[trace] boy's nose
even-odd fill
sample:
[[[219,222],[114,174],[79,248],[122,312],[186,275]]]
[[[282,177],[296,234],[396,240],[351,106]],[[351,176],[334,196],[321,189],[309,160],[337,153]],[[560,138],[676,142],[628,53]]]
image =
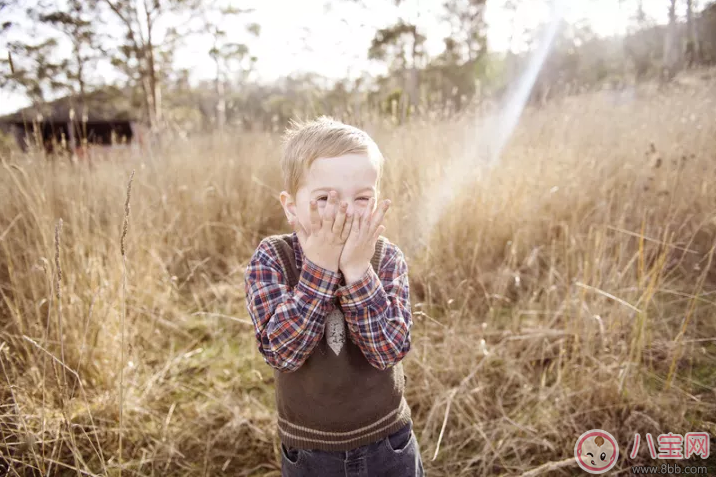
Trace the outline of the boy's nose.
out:
[[[347,206],[346,213],[354,214],[363,212],[366,208],[366,205],[362,204],[361,202],[357,202],[347,201]]]

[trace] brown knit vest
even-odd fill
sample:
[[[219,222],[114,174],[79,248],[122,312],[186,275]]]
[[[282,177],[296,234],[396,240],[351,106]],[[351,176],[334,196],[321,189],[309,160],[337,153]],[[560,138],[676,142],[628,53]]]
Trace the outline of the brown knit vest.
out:
[[[325,334],[301,367],[292,372],[282,372],[274,369],[279,436],[284,445],[305,449],[319,449],[329,451],[341,451],[353,449],[382,439],[395,432],[411,421],[411,411],[404,397],[405,379],[402,362],[382,371],[371,365],[354,342],[346,326],[346,340],[337,356],[329,347]],[[300,272],[296,264],[291,234],[269,236],[270,242],[281,261],[291,289],[299,282]],[[380,236],[371,264],[377,274],[383,255],[386,239]],[[340,309],[338,299],[334,298],[334,305]]]

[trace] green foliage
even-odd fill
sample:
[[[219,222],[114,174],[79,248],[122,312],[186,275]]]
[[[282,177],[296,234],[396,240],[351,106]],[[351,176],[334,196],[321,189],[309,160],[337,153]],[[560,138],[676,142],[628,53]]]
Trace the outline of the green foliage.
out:
[[[485,93],[498,90],[506,85],[507,80],[506,73],[506,62],[503,55],[495,54],[485,54],[476,61],[473,73],[475,78],[479,80]]]
[[[8,21],[2,21],[4,22],[0,22],[0,34],[5,32],[6,31],[12,26],[12,22]],[[7,9],[10,4],[9,0],[0,0],[0,12]]]
[[[414,66],[419,57],[424,56],[424,44],[426,40],[425,36],[419,33],[415,25],[406,23],[401,20],[397,23],[391,26],[378,30],[375,35],[368,51],[368,58],[385,62],[389,65],[390,69],[395,71],[404,70],[410,66]]]
[[[446,40],[446,50],[450,50],[453,54],[458,53],[462,60],[470,61],[475,60],[484,54],[487,49],[487,27],[484,17],[487,0],[447,0],[444,4],[445,13],[443,19],[451,25],[452,29],[451,36]],[[448,39],[452,44],[447,45]]]
[[[402,89],[398,88],[387,95],[381,106],[381,111],[386,115],[395,115],[402,105],[402,102],[404,97],[404,93]]]
[[[46,6],[39,4],[34,14],[37,20],[54,28],[68,39],[72,45],[72,52],[67,59],[66,67],[64,73],[67,79],[67,88],[71,91],[84,96],[87,82],[87,71],[93,67],[100,56],[105,53],[99,40],[99,36],[91,19],[96,12],[85,0],[67,0],[64,10],[58,8],[56,3]]]
[[[155,123],[156,117],[164,115],[165,119],[200,118],[208,125],[254,123],[272,127],[294,114],[351,114],[355,110],[407,118],[415,108],[460,111],[472,101],[501,93],[529,59],[529,53],[504,55],[487,52],[485,10],[486,0],[441,0],[440,19],[451,28],[441,53],[432,57],[426,52],[427,32],[420,29],[417,19],[404,16],[376,31],[366,56],[389,67],[385,77],[330,81],[317,75],[296,75],[269,85],[256,85],[250,80],[258,62],[250,47],[250,39],[260,35],[262,26],[252,21],[237,22],[253,10],[237,7],[228,0],[169,0],[144,2],[135,0],[15,0],[0,0],[0,16],[19,5],[30,5],[29,21],[53,27],[55,33],[50,38],[32,37],[29,24],[0,23],[0,33],[18,28],[33,40],[7,43],[15,68],[9,58],[0,59],[0,87],[23,93],[39,104],[54,94],[83,91],[97,56],[107,57],[121,78],[117,83],[149,123]],[[534,95],[546,97],[557,92],[568,93],[584,87],[592,87],[633,74],[638,80],[656,74],[663,62],[665,27],[656,25],[642,10],[635,9],[631,20],[635,27],[626,38],[599,38],[585,24],[563,24],[537,82]],[[174,69],[177,48],[198,33],[209,36],[211,41],[204,53],[215,62],[209,78],[197,87],[189,85],[190,71]],[[685,37],[679,25],[677,43],[699,53],[701,62],[716,61],[716,1],[692,15],[699,35],[697,43]],[[228,16],[232,27],[249,33],[239,42],[222,25]],[[73,44],[72,52],[62,52],[57,46],[61,37]],[[542,30],[527,32],[534,48]],[[510,0],[504,6],[515,11],[524,3]],[[103,34],[111,24],[114,37]],[[368,8],[367,2],[356,0],[352,2]],[[402,1],[392,2],[402,8]]]
[[[3,71],[0,81],[0,87],[23,92],[35,103],[42,103],[48,93],[64,89],[67,84],[62,75],[66,70],[68,63],[66,59],[56,60],[57,40],[51,38],[40,42],[28,43],[18,41],[8,42],[7,47],[9,55],[7,59],[0,60],[0,66]]]

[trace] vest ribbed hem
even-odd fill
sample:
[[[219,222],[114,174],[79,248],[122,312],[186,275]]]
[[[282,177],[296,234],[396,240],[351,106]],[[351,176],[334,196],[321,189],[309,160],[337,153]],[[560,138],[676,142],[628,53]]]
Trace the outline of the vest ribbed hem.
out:
[[[412,420],[410,408],[404,396],[403,396],[397,409],[385,417],[356,431],[340,432],[321,431],[293,424],[281,417],[278,421],[278,431],[280,440],[284,445],[300,449],[315,449],[327,451],[346,451],[376,442],[398,431]]]

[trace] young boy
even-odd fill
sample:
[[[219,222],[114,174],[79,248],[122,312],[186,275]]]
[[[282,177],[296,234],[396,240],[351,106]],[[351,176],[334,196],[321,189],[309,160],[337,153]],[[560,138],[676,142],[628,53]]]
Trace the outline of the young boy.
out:
[[[409,407],[404,396],[405,380],[402,361],[411,348],[410,331],[412,325],[407,267],[402,251],[380,234],[386,229],[381,223],[391,203],[387,200],[376,206],[384,158],[375,143],[364,131],[325,117],[306,123],[297,123],[286,133],[282,168],[286,190],[280,193],[280,201],[294,233],[264,237],[250,260],[245,277],[247,307],[254,323],[259,352],[274,370],[283,477],[340,477],[423,477],[424,470]]]

